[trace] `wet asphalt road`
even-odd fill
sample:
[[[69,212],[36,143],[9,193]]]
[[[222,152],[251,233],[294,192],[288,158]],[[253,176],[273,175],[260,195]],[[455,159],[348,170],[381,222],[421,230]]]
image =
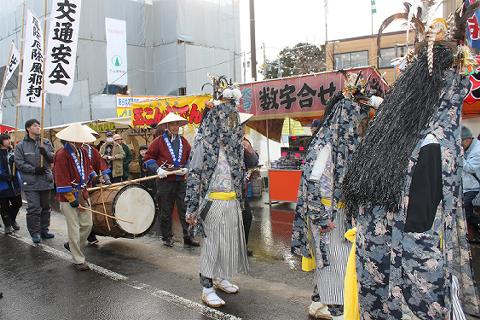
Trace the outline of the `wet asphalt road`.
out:
[[[102,237],[98,246],[87,247],[86,255],[94,270],[86,272],[76,272],[71,265],[70,256],[62,247],[67,238],[64,217],[58,213],[52,213],[51,229],[56,235],[55,239],[45,241],[38,248],[32,245],[25,227],[25,212],[23,208],[18,220],[22,228],[14,237],[4,236],[1,228],[0,241],[0,291],[4,291],[4,298],[0,300],[0,320],[67,319],[77,320],[90,319],[108,320],[149,319],[308,319],[307,313],[312,287],[312,274],[299,271],[299,261],[289,253],[290,235],[294,204],[279,204],[269,209],[262,200],[253,201],[254,217],[249,246],[254,252],[254,257],[250,258],[250,274],[237,277],[231,280],[241,287],[238,295],[218,294],[228,302],[226,306],[216,311],[202,305],[200,298],[201,289],[198,280],[198,267],[199,249],[184,249],[181,240],[181,231],[177,217],[174,226],[174,233],[178,236],[174,248],[163,247],[154,227],[149,235],[136,239],[117,239]],[[480,248],[476,245],[473,249],[473,264],[476,268],[477,284],[480,276]]]
[[[163,247],[154,229],[150,235],[136,239],[118,239],[99,237],[100,245],[86,248],[86,255],[94,270],[86,272],[76,272],[71,265],[69,256],[62,246],[67,237],[64,217],[58,213],[52,213],[51,229],[56,235],[55,239],[43,241],[41,246],[36,247],[32,245],[25,227],[25,212],[23,207],[18,220],[22,229],[13,237],[0,234],[0,291],[4,291],[4,298],[0,300],[0,320],[58,319],[201,319],[308,319],[307,313],[312,286],[312,274],[298,271],[299,262],[289,254],[291,222],[293,218],[292,205],[280,205],[270,213],[261,200],[253,204],[255,214],[249,246],[254,250],[254,257],[250,258],[251,273],[237,277],[231,280],[240,286],[240,292],[236,295],[218,294],[228,302],[226,306],[216,311],[204,306],[200,299],[201,288],[198,282],[198,267],[199,249],[184,249],[181,240],[181,231],[177,220],[173,232],[179,237],[173,248]]]

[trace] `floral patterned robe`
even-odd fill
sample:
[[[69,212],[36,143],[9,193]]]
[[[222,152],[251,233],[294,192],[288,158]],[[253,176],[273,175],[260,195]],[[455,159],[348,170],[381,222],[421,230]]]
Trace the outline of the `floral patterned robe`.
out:
[[[446,71],[445,76],[445,84],[438,102],[438,111],[433,117],[429,125],[423,132],[413,152],[407,169],[402,201],[397,212],[387,212],[383,207],[370,205],[360,209],[357,224],[357,267],[361,318],[366,320],[375,319],[450,319],[452,274],[456,276],[460,283],[460,299],[466,312],[478,313],[478,302],[472,277],[470,262],[470,253],[466,239],[465,217],[462,209],[461,172],[462,151],[459,126],[463,99],[468,91],[468,81],[453,71]],[[442,199],[438,205],[431,229],[424,232],[409,232],[405,230],[410,187],[414,168],[418,160],[423,141],[428,134],[433,135],[440,144],[442,173]]]
[[[311,142],[307,152],[300,185],[292,234],[291,250],[293,254],[310,258],[313,252],[309,238],[309,233],[307,219],[313,224],[321,228],[326,227],[329,220],[334,220],[338,203],[342,200],[341,187],[348,163],[359,141],[359,137],[357,131],[360,121],[368,115],[368,109],[347,98],[344,98],[335,104],[331,113],[323,123],[321,128]],[[320,182],[309,180],[318,154],[327,144],[331,145],[331,153],[333,168],[333,176],[331,189],[333,194],[332,207],[327,207],[321,203],[322,194]],[[319,243],[324,252],[329,252],[325,243]],[[345,223],[343,220],[335,223]]]

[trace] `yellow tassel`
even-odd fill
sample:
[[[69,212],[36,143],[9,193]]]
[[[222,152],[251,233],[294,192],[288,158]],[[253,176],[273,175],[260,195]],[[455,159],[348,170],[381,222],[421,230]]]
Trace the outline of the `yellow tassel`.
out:
[[[316,266],[315,260],[314,258],[310,258],[302,257],[302,271],[306,272],[310,272],[314,270],[315,270]]]
[[[358,288],[356,266],[356,244],[355,240],[356,236],[356,228],[352,228],[345,233],[345,238],[351,242],[352,242],[352,246],[348,260],[347,265],[344,284],[344,319],[355,320],[360,320],[360,312],[358,296]]]

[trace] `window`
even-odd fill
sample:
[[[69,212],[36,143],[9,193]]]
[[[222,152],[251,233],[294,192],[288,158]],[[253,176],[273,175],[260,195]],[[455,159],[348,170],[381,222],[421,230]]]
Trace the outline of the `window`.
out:
[[[357,51],[359,52],[340,53],[334,55],[335,65],[335,69],[339,70],[340,69],[344,69],[351,68],[355,67],[368,66],[368,51]]]
[[[402,46],[397,46],[389,48],[381,48],[380,51],[380,55],[378,58],[378,67],[381,68],[392,68],[391,62],[393,59],[405,56],[407,52],[407,47],[404,45],[400,45]]]

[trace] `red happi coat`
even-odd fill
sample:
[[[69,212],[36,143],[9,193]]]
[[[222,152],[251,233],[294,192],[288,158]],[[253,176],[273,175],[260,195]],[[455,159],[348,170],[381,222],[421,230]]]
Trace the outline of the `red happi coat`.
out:
[[[149,146],[144,159],[144,163],[149,164],[149,162],[155,161],[158,166],[160,166],[165,162],[166,166],[174,166],[173,159],[168,148],[167,144],[165,143],[163,135],[159,135]],[[191,146],[185,138],[181,136],[178,137],[182,140],[183,148],[182,157],[180,160],[180,167],[185,167],[185,164],[188,162],[191,150]],[[173,175],[166,178],[167,181],[172,181],[185,180],[186,176],[181,177],[179,176]]]
[[[82,154],[82,162],[78,156],[78,159],[85,172],[85,180],[81,187],[79,184],[81,179],[80,174],[78,171],[74,160],[68,149],[73,148],[68,143],[65,146],[57,151],[54,158],[54,176],[58,201],[63,202],[69,202],[67,193],[74,194],[76,198],[79,191],[82,192],[84,199],[88,199],[88,192],[86,187],[89,182],[96,174],[93,168],[87,152],[84,148],[78,148]]]

